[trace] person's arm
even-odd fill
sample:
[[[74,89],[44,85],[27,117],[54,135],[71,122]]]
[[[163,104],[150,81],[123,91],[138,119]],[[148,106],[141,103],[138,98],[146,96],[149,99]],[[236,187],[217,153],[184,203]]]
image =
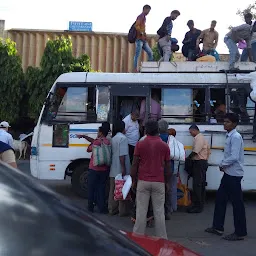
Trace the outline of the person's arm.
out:
[[[193,149],[191,153],[191,154],[187,157],[191,159],[196,155],[203,149],[204,143],[203,139],[195,138],[194,145]]]
[[[196,43],[196,47],[199,48],[200,40],[204,38],[205,33],[205,29],[204,32],[203,30],[197,39]]]
[[[131,175],[133,184],[137,183],[136,182],[137,175],[139,166],[140,153],[139,146],[140,142],[138,142],[135,147],[133,160],[131,168]]]
[[[221,162],[220,167],[224,168],[233,164],[234,163],[238,161],[239,157],[240,150],[242,145],[241,137],[235,136],[231,138],[231,155],[225,159]]]
[[[101,145],[101,142],[98,140],[96,139],[88,146],[87,151],[88,153],[92,152],[92,149],[94,145],[99,146]]]
[[[217,48],[219,36],[218,32],[216,32],[215,43],[214,41],[213,49],[215,50]]]
[[[188,31],[185,35],[185,37],[183,41],[181,42],[184,44],[186,44],[190,42],[191,40],[191,38],[189,38],[189,34]]]
[[[91,143],[93,143],[95,139],[92,138],[86,135],[76,135],[79,139],[82,138],[84,138]]]
[[[125,159],[125,158],[129,153],[128,141],[127,138],[125,138],[121,140],[119,146],[120,144],[119,149],[119,156],[122,172],[122,176],[125,176],[126,175],[128,170],[126,170]]]

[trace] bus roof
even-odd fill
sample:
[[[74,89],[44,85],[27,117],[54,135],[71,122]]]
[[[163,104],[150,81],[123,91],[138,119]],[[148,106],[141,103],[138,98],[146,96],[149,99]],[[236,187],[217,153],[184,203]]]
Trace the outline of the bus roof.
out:
[[[245,80],[241,81],[236,78],[236,74],[228,74],[227,77],[225,73],[203,73],[199,72],[195,73],[101,73],[97,72],[93,73],[88,72],[74,72],[63,74],[57,78],[56,83],[77,83],[114,84],[149,84],[153,85],[158,84],[158,85],[171,84],[176,84],[174,85],[183,84],[226,84],[228,79],[228,83],[232,84],[243,83],[248,83],[250,82]]]
[[[185,62],[143,62],[141,66],[140,71],[142,73],[175,73],[179,72],[184,73],[195,73],[201,72],[214,73],[219,72],[222,70],[224,71],[229,69],[229,63],[227,62],[203,62],[191,61],[187,61]],[[252,62],[238,62],[240,63],[236,63],[235,67],[240,69],[241,71],[245,71],[252,72],[256,70],[256,64]]]

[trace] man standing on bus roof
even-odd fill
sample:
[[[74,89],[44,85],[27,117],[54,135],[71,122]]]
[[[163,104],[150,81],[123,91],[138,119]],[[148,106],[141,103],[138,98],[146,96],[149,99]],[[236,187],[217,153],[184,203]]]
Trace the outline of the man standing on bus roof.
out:
[[[225,36],[224,41],[227,46],[229,50],[230,55],[229,58],[229,66],[230,70],[238,70],[234,67],[235,63],[239,60],[240,56],[239,50],[237,45],[240,41],[245,40],[247,45],[247,50],[248,56],[250,61],[253,61],[251,46],[252,33],[256,31],[256,24],[254,23],[253,27],[252,24],[252,13],[248,13],[244,15],[244,18],[246,23],[236,27],[233,27],[227,35]]]
[[[192,207],[188,209],[188,213],[199,213],[203,211],[205,200],[206,173],[208,166],[208,160],[210,153],[210,148],[208,143],[204,136],[200,131],[197,125],[193,124],[189,129],[190,134],[194,137],[194,140],[191,154],[187,157],[193,160],[192,176],[193,178],[193,192],[192,203],[193,201]]]
[[[129,153],[131,164],[133,160],[133,158],[134,150],[136,145],[139,140],[140,136],[139,131],[139,125],[138,121],[140,116],[139,115],[139,111],[136,109],[132,111],[132,113],[125,117],[123,120],[125,124],[125,134],[128,140],[129,148]]]
[[[135,72],[138,72],[138,58],[140,57],[142,50],[142,49],[147,53],[149,62],[150,61],[153,61],[153,54],[152,50],[149,45],[147,41],[146,34],[146,17],[149,13],[151,9],[152,8],[148,5],[145,5],[143,8],[143,12],[138,16],[136,20],[135,27],[137,32],[135,44],[136,48],[135,47],[134,66]]]
[[[170,16],[165,18],[162,25],[157,32],[157,33],[159,36],[159,38],[158,43],[163,52],[163,61],[165,62],[169,62],[172,54],[171,47],[172,43],[171,36],[173,27],[173,23],[172,21],[176,20],[180,13],[178,10],[173,10]]]
[[[224,237],[225,240],[232,241],[243,240],[245,236],[247,236],[246,218],[242,192],[241,185],[241,181],[244,175],[244,145],[242,137],[236,130],[239,120],[238,116],[233,113],[227,113],[224,120],[224,129],[227,131],[226,140],[224,151],[224,158],[220,165],[220,171],[224,173],[216,197],[215,207],[214,214],[213,223],[212,227],[205,230],[206,232],[218,235],[222,235],[224,231],[224,224],[227,204],[229,199],[231,201],[233,208],[233,212],[235,231],[233,234]]]

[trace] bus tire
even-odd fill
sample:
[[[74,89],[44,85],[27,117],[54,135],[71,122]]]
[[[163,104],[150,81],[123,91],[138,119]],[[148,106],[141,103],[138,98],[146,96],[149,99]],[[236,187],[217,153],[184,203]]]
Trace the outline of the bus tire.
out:
[[[82,162],[74,167],[71,179],[71,183],[73,191],[79,196],[85,198],[87,198],[88,194],[87,180],[88,172],[89,162]]]

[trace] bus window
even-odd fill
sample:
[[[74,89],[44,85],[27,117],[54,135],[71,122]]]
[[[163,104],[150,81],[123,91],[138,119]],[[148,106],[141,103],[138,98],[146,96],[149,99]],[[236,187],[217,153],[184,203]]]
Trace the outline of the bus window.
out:
[[[107,121],[110,107],[110,97],[109,88],[107,87],[97,87],[96,94],[96,107],[97,121]]]
[[[53,126],[53,138],[52,147],[68,147],[69,145],[69,125],[67,124],[57,124]]]
[[[242,87],[243,88],[230,88],[230,111],[231,111],[239,115],[239,116],[241,123],[247,124],[250,123],[250,119],[253,119],[253,115],[254,113],[253,109],[254,105],[253,104],[249,98],[249,92],[246,88]]]
[[[224,88],[214,89],[216,88],[211,88],[210,91],[210,103],[209,101],[211,113],[213,115],[210,117],[215,119],[217,123],[223,123],[224,121],[224,117],[226,113],[226,99],[225,90]]]
[[[95,104],[95,87],[64,87],[62,88],[57,88],[56,93],[51,97],[50,104],[48,114],[48,121],[50,115],[50,120],[55,121],[53,120],[62,121],[73,122],[92,121],[96,121]]]
[[[192,105],[193,97],[193,90],[191,89],[169,89],[163,88],[161,97],[162,101],[162,116],[167,122],[172,123],[189,123],[193,122],[193,117],[192,119],[193,111],[193,103]]]
[[[205,100],[205,89],[193,89],[193,112],[194,120],[196,123],[204,122],[206,121],[206,117]]]

